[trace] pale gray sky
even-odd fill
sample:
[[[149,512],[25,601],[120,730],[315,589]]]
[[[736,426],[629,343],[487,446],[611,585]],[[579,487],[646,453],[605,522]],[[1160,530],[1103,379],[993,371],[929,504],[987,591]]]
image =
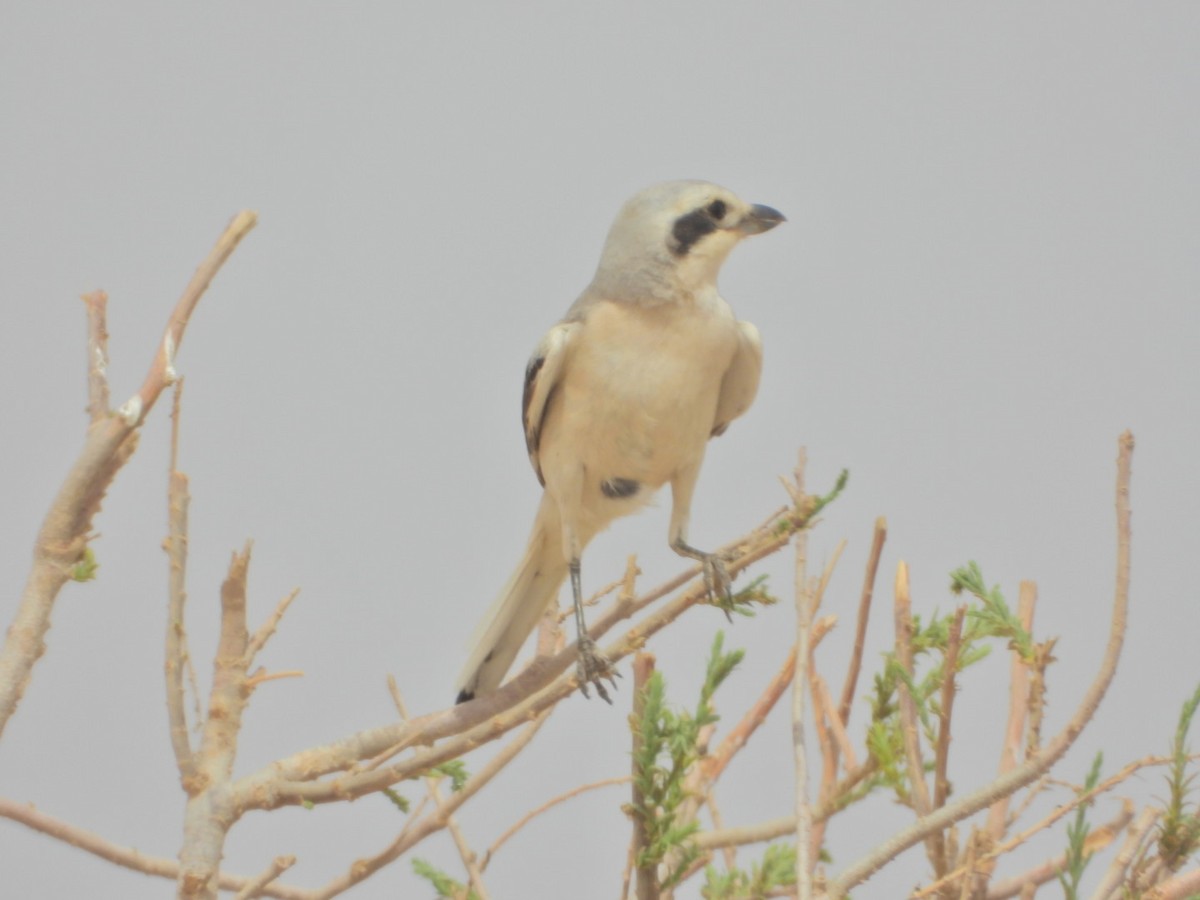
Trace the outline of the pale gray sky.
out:
[[[722,292],[766,337],[765,379],[754,409],[711,448],[694,507],[693,539],[709,547],[744,532],[784,498],[776,478],[807,445],[814,490],[850,468],[851,485],[810,541],[816,560],[850,539],[827,604],[844,618],[819,660],[839,685],[873,519],[886,514],[892,527],[879,585],[886,598],[898,559],[911,564],[917,610],[948,609],[947,571],[973,558],[1014,603],[1020,578],[1039,581],[1038,634],[1061,636],[1051,679],[1050,730],[1069,715],[1101,655],[1114,566],[1113,483],[1117,434],[1135,431],[1133,612],[1126,653],[1106,705],[1060,773],[1078,781],[1098,748],[1109,766],[1165,749],[1180,703],[1200,679],[1195,581],[1200,290],[1200,7],[1188,3],[838,5],[677,3],[405,5],[254,3],[7,4],[0,18],[0,296],[9,315],[0,342],[6,423],[0,546],[7,623],[42,513],[82,440],[85,395],[83,291],[109,290],[113,395],[119,401],[139,384],[174,299],[231,215],[247,207],[262,218],[200,306],[178,360],[186,379],[182,464],[193,479],[190,635],[207,684],[220,580],[230,551],[253,536],[252,616],[259,621],[293,585],[303,592],[262,661],[307,676],[262,686],[249,709],[239,771],[394,717],[383,679],[394,672],[415,713],[447,704],[473,626],[517,561],[538,496],[518,422],[522,372],[528,352],[589,279],[612,214],[631,192],[663,178],[707,178],[788,214],[788,225],[737,249],[724,272]],[[168,740],[162,681],[167,410],[158,408],[98,520],[99,581],[66,588],[31,688],[0,743],[0,792],[155,855],[176,855],[183,804]],[[574,698],[555,714],[530,752],[465,810],[462,826],[481,850],[520,814],[570,786],[628,771],[627,677],[616,709]],[[490,867],[494,897],[616,896],[628,838],[623,788],[598,792],[541,818]],[[400,821],[383,798],[254,816],[235,827],[226,866],[248,875],[282,852],[300,856],[287,881],[314,886],[387,843]],[[110,865],[0,821],[0,860],[11,896],[164,897],[171,887]],[[722,810],[731,825],[785,814],[790,806],[788,724],[781,708],[728,775]],[[995,769],[1006,663],[965,682],[952,774],[963,789]],[[615,578],[627,553],[639,552],[647,587],[680,568],[666,546],[666,501],[599,538],[584,559],[588,587]],[[757,693],[785,653],[793,616],[787,604],[735,624],[726,641],[751,653],[720,704],[732,715]],[[720,613],[699,608],[653,644],[676,701],[689,704]],[[841,866],[906,818],[886,800],[831,827],[830,847]],[[362,898],[429,895],[402,862],[354,892]],[[893,898],[926,871],[916,850],[902,877],[878,877],[855,896]],[[790,603],[790,555],[760,568]],[[441,839],[419,853],[458,874],[455,851]],[[892,639],[887,605],[874,618],[872,654]],[[1157,773],[1130,784],[1140,799],[1163,794]]]

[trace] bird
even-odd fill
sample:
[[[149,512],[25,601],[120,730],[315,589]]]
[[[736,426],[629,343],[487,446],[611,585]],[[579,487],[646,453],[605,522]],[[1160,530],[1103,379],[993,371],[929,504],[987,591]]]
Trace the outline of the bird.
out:
[[[746,202],[725,188],[703,181],[669,181],[641,190],[623,205],[609,231],[593,279],[563,317],[538,343],[526,368],[521,413],[529,459],[544,490],[523,557],[476,630],[471,651],[456,685],[458,704],[497,689],[530,633],[569,576],[576,624],[579,684],[586,697],[589,683],[611,704],[603,679],[615,685],[614,671],[587,634],[583,611],[581,557],[590,540],[617,518],[636,512],[664,485],[670,484],[672,501],[668,540],[675,553],[699,562],[710,597],[732,597],[731,582],[721,556],[697,549],[688,542],[690,507],[709,438],[723,434],[732,421],[747,411],[757,393],[762,365],[762,342],[754,325],[738,321],[717,288],[718,272],[731,250],[744,238],[771,230],[786,219],[776,208]]]

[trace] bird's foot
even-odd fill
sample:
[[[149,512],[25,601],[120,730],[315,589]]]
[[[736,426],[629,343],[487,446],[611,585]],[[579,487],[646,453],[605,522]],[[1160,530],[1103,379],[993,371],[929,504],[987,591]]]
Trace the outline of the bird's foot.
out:
[[[603,681],[607,680],[615,691],[617,679],[621,674],[611,666],[610,661],[597,651],[594,641],[585,636],[578,641],[578,651],[577,672],[583,696],[590,698],[588,684],[594,685],[600,698],[611,705],[612,701]]]
[[[726,567],[727,558],[724,554],[701,551],[678,539],[672,545],[673,549],[681,555],[698,561],[701,565],[702,575],[709,601],[723,610],[727,618],[732,620],[731,613],[735,603],[732,587],[732,579]]]
[[[701,559],[702,573],[710,602],[724,610],[727,619],[732,620],[730,613],[735,602],[732,587],[732,579],[728,572],[725,564],[726,560],[721,555],[714,553],[704,553]]]

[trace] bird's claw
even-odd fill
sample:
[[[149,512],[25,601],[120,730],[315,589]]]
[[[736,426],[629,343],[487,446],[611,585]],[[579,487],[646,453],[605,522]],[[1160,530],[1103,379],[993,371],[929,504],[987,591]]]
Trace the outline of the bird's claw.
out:
[[[701,561],[703,578],[710,602],[724,610],[727,619],[733,621],[730,613],[735,603],[732,587],[732,580],[725,566],[725,559],[717,553],[705,553]]]
[[[590,638],[584,637],[579,640],[578,649],[577,674],[579,679],[581,692],[589,699],[588,684],[594,685],[601,699],[611,705],[612,701],[604,684],[605,679],[616,689],[616,678],[620,677],[620,673],[612,667],[610,661],[597,651],[595,643]]]

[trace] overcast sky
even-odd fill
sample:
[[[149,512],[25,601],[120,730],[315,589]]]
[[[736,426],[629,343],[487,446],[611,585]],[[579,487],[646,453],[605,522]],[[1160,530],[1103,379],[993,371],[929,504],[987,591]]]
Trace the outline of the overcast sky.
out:
[[[842,620],[817,661],[839,690],[873,520],[886,514],[890,527],[879,592],[887,600],[897,561],[909,562],[918,612],[951,609],[947,572],[973,558],[1014,603],[1021,578],[1039,582],[1036,634],[1060,636],[1050,680],[1049,733],[1068,718],[1100,659],[1112,594],[1116,436],[1134,430],[1134,585],[1127,649],[1108,699],[1059,774],[1078,782],[1099,748],[1107,770],[1166,747],[1181,703],[1200,679],[1195,573],[1200,413],[1200,8],[1194,4],[717,4],[317,4],[7,3],[0,15],[0,365],[6,432],[0,517],[0,622],[11,618],[40,518],[83,438],[86,400],[83,291],[108,290],[114,403],[136,390],[177,295],[233,213],[254,208],[261,219],[199,306],[178,359],[185,387],[181,465],[193,478],[189,632],[205,686],[214,644],[218,587],[231,550],[253,537],[251,620],[258,622],[292,586],[303,591],[262,660],[271,669],[304,669],[305,678],[263,684],[249,708],[237,771],[395,718],[384,680],[392,672],[417,714],[448,704],[472,628],[518,559],[539,497],[518,424],[522,374],[529,351],[590,279],[610,219],[629,194],[663,178],[706,178],[786,213],[789,223],[736,249],[720,281],[724,296],[764,333],[766,364],[756,406],[711,448],[693,509],[692,540],[709,548],[745,532],[785,499],[777,479],[807,446],[810,488],[824,491],[845,466],[851,485],[810,538],[815,561],[849,541],[826,603]],[[96,523],[99,580],[65,588],[30,689],[0,743],[0,792],[155,856],[177,855],[183,804],[168,738],[162,674],[167,407],[160,403]],[[628,676],[614,708],[572,697],[526,755],[463,811],[463,829],[480,851],[518,816],[566,788],[628,771]],[[616,897],[628,838],[620,788],[597,792],[547,815],[509,844],[487,873],[493,897]],[[226,868],[251,875],[278,853],[299,855],[286,882],[316,886],[389,841],[401,822],[387,800],[370,796],[350,805],[252,815],[231,832]],[[717,703],[735,717],[781,662],[792,631],[790,554],[759,567],[787,603],[729,628],[720,612],[700,607],[652,643],[675,701],[690,705],[715,630],[750,654]],[[11,896],[163,897],[173,890],[0,820],[0,861]],[[720,799],[727,824],[747,824],[790,811],[789,726],[782,708],[729,772]],[[951,776],[964,791],[996,768],[1007,662],[1000,659],[964,682]],[[614,526],[584,556],[585,587],[609,582],[636,551],[650,587],[681,568],[666,546],[667,497],[654,508]],[[837,869],[908,818],[884,799],[830,827]],[[429,896],[402,861],[353,893],[362,897]],[[855,896],[892,898],[926,873],[919,849],[891,878],[880,875]],[[876,609],[869,662],[891,641],[889,604]],[[418,852],[461,877],[455,851],[441,838]],[[1164,793],[1158,772],[1129,784],[1141,801]]]

